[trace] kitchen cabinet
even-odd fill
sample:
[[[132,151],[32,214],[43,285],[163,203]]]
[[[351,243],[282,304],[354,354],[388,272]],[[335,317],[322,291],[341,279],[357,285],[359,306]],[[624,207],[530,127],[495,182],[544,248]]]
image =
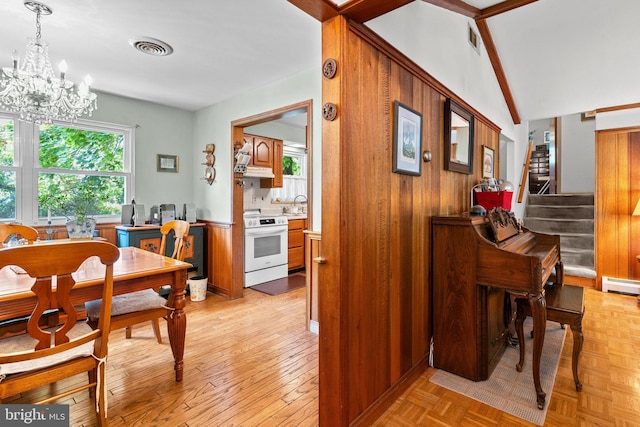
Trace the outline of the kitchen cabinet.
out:
[[[283,141],[281,140],[248,134],[244,134],[244,142],[252,145],[252,157],[249,163],[250,166],[263,167],[271,168],[274,174],[274,178],[261,178],[260,184],[261,188],[281,188],[283,185]]]
[[[252,157],[248,165],[259,167],[268,167],[272,168],[274,159],[273,152],[273,139],[255,135],[245,134],[244,137],[244,142],[252,145]]]
[[[288,270],[290,271],[302,268],[305,266],[305,247],[304,230],[306,229],[307,219],[292,219],[290,218],[288,222]]]
[[[279,188],[283,187],[283,140],[273,140],[273,164],[272,168],[274,176],[274,178],[261,178],[261,188]]]
[[[120,225],[115,227],[117,235],[117,247],[136,247],[156,253],[159,251],[161,239],[160,226],[154,225],[149,225],[134,227]],[[184,261],[193,265],[193,270],[197,270],[197,276],[204,276],[203,229],[204,224],[194,223],[190,224],[189,235],[185,238]],[[164,256],[171,256],[174,246],[173,231],[167,237],[165,252]]]

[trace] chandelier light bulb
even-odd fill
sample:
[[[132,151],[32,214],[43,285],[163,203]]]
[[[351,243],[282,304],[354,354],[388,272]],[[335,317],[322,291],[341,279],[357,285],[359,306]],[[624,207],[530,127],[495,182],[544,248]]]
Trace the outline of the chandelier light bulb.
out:
[[[12,57],[13,68],[14,72],[17,71],[20,57],[18,52],[15,48],[12,52]]]
[[[62,60],[59,64],[59,71],[62,73],[66,73],[68,68],[68,66],[65,60]]]

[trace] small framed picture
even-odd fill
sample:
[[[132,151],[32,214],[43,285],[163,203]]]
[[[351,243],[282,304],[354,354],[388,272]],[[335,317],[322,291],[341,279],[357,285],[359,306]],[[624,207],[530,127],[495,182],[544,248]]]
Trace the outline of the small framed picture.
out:
[[[157,172],[171,172],[178,173],[178,156],[174,155],[158,154],[157,157]]]
[[[421,161],[422,143],[421,139],[422,131],[422,115],[397,101],[394,101],[394,122],[393,145],[393,161],[392,172],[403,174],[420,176],[421,172]]]
[[[483,146],[483,177],[488,178],[494,178],[494,150],[486,146]]]

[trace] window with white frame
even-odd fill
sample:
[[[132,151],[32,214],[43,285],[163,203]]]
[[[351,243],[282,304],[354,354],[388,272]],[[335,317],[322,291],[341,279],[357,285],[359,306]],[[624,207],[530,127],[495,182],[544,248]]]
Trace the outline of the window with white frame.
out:
[[[134,183],[133,162],[134,133],[132,127],[82,121],[72,124],[60,122],[40,125],[18,120],[14,115],[2,114],[0,118],[0,221],[15,221],[26,224],[46,224],[49,217],[53,223],[63,224],[68,218],[84,213],[102,222],[119,221],[122,204],[131,197]]]
[[[296,196],[307,196],[307,157],[306,150],[289,147],[285,146],[283,150],[283,188],[272,188],[271,195],[272,201],[284,203],[293,202]]]

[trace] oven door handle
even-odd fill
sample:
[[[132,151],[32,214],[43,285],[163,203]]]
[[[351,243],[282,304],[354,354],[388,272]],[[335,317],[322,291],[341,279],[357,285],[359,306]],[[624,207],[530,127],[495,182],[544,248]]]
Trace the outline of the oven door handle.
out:
[[[270,227],[249,229],[245,229],[245,235],[249,236],[260,235],[270,235],[282,233],[289,230],[287,226],[281,226],[279,227]]]

